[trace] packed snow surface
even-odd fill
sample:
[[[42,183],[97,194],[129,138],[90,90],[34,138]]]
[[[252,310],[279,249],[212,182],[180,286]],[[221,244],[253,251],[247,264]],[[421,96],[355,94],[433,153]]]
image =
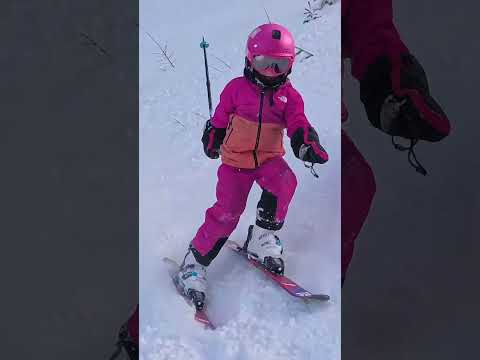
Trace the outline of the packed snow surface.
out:
[[[324,7],[315,21],[303,24],[304,10],[301,2],[273,0],[269,1],[247,0],[174,1],[140,0],[140,266],[140,357],[144,360],[319,360],[340,359],[340,3]],[[329,163],[315,167],[320,177],[315,179],[291,151],[289,139],[285,137],[286,159],[298,177],[298,185],[285,225],[280,234],[285,246],[286,274],[314,293],[329,293],[333,299],[328,303],[306,303],[292,297],[225,246],[208,269],[209,293],[208,315],[218,328],[214,331],[206,330],[193,319],[194,310],[176,293],[161,258],[168,257],[180,262],[190,241],[203,221],[205,210],[215,202],[216,171],[221,161],[208,159],[204,154],[200,140],[203,126],[209,115],[202,50],[199,45],[203,35],[210,44],[208,49],[213,105],[218,103],[219,94],[228,81],[242,74],[246,37],[255,27],[267,21],[264,6],[272,21],[288,26],[298,45],[315,55],[305,60],[305,53],[299,54],[290,78],[303,97],[307,116],[319,133],[320,140],[330,155]],[[245,239],[248,225],[254,222],[256,204],[260,195],[259,186],[254,186],[244,215],[230,239],[242,243]],[[174,68],[161,53],[165,46]]]

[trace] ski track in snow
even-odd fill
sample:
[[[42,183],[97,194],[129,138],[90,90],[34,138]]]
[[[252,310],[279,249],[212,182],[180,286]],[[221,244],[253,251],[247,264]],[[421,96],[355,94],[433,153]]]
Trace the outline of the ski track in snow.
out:
[[[319,20],[303,25],[303,2],[245,0],[196,2],[190,1],[176,2],[140,0],[140,301],[141,359],[146,360],[310,360],[340,359],[340,82],[340,4],[324,7]],[[290,296],[239,256],[225,247],[208,269],[209,293],[208,315],[217,327],[215,331],[206,330],[193,320],[193,311],[176,292],[162,261],[162,257],[170,257],[180,262],[190,241],[203,221],[205,210],[215,202],[216,170],[221,162],[208,159],[203,153],[200,137],[208,112],[203,56],[199,45],[203,35],[210,44],[208,49],[213,103],[215,108],[222,89],[229,80],[242,74],[246,37],[256,26],[267,21],[263,5],[273,21],[286,25],[293,32],[297,45],[315,53],[313,57],[303,61],[298,56],[290,79],[303,96],[307,116],[319,133],[320,140],[330,154],[330,161],[324,166],[315,166],[320,178],[316,180],[291,151],[289,139],[285,137],[286,159],[298,177],[298,185],[284,228],[280,233],[285,245],[286,259],[286,274],[310,291],[331,294],[331,303],[306,303]],[[248,225],[254,222],[256,204],[260,195],[259,186],[254,186],[249,198],[247,209],[231,239],[241,243],[245,239]],[[173,52],[174,70],[162,59],[158,48],[144,32],[148,30],[162,46],[168,44],[167,52]],[[229,64],[230,69],[214,56]]]

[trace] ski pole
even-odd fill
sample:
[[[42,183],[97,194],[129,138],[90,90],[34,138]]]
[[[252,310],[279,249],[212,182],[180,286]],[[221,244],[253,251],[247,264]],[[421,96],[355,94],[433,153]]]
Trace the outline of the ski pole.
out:
[[[200,46],[203,50],[204,56],[204,60],[206,76],[206,82],[208,97],[209,110],[210,120],[212,119],[212,106],[211,93],[209,76],[208,65],[206,50],[206,48],[210,45],[205,40],[203,36]]]

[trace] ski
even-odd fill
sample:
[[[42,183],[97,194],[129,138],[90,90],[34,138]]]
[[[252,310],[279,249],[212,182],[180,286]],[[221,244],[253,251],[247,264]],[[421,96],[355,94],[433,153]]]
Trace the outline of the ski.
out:
[[[285,290],[292,296],[306,300],[314,300],[327,301],[331,298],[326,294],[313,294],[305,289],[299,285],[294,281],[283,275],[274,274],[263,266],[259,262],[249,258],[247,252],[239,245],[236,242],[228,240],[226,244],[228,247],[240,255],[247,260],[250,264],[254,266],[268,276],[272,280]]]
[[[209,319],[206,312],[205,307],[202,309],[197,309],[192,302],[192,299],[185,295],[180,287],[176,278],[176,273],[180,266],[173,260],[169,258],[164,258],[163,260],[168,266],[168,272],[171,279],[174,284],[177,291],[187,303],[188,305],[192,306],[195,310],[195,314],[194,319],[198,322],[204,325],[207,329],[215,330],[215,327]]]

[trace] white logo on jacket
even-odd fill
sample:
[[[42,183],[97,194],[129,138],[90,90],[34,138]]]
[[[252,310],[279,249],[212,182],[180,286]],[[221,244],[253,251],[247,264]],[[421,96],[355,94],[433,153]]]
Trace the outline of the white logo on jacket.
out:
[[[278,99],[284,103],[287,103],[287,97],[283,95],[281,96],[279,96]]]

